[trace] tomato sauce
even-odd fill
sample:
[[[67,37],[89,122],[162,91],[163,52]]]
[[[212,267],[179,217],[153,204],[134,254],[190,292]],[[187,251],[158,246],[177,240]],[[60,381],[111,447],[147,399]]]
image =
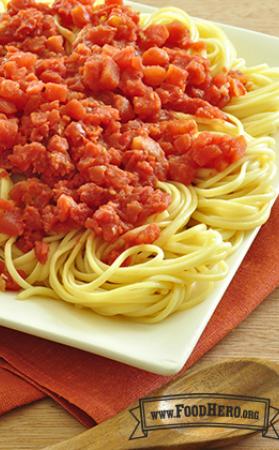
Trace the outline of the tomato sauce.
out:
[[[164,211],[171,202],[170,196],[156,187],[158,181],[176,181],[189,185],[200,167],[222,170],[244,155],[246,144],[243,137],[234,138],[205,132],[199,134],[195,120],[177,120],[174,112],[188,113],[199,117],[227,119],[222,109],[232,97],[246,94],[245,80],[240,73],[224,71],[216,76],[210,75],[210,62],[200,54],[205,44],[191,41],[189,31],[178,21],[166,25],[154,24],[142,29],[139,25],[139,14],[123,4],[121,0],[106,0],[105,4],[92,8],[92,0],[56,0],[52,7],[30,0],[11,0],[0,21],[0,164],[15,182],[8,201],[0,200],[0,232],[17,237],[17,245],[24,253],[34,248],[37,259],[43,264],[47,260],[48,246],[41,241],[45,236],[75,229],[89,229],[106,241],[112,243],[125,233],[145,223],[151,215]],[[122,249],[137,243],[152,243],[160,233],[156,224],[138,234],[132,233]],[[70,45],[61,32],[59,24],[65,28],[73,39]]]

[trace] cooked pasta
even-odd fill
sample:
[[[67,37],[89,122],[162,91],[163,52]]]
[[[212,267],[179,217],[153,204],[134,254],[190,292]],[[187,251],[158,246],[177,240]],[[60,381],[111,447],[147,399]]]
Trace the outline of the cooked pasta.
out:
[[[275,141],[272,136],[279,124],[279,68],[271,68],[264,64],[250,68],[246,66],[246,62],[237,55],[233,45],[222,30],[214,24],[191,17],[185,12],[173,7],[159,9],[154,14],[140,14],[140,24],[143,30],[152,25],[179,22],[189,31],[191,42],[203,44],[199,47],[188,47],[189,56],[197,54],[210,61],[211,77],[216,76],[226,68],[227,72],[237,70],[244,76],[248,92],[244,95],[235,96],[223,107],[224,117],[209,117],[176,109],[172,111],[172,118],[181,121],[195,121],[198,128],[195,135],[230,136],[233,140],[242,135],[248,145],[244,155],[222,168],[206,167],[198,168],[191,183],[186,185],[174,179],[157,180],[157,188],[170,197],[169,205],[163,211],[152,214],[143,222],[110,242],[90,229],[77,227],[67,232],[51,232],[42,239],[48,246],[47,258],[43,263],[39,261],[34,247],[25,253],[17,246],[18,236],[0,235],[0,256],[10,277],[21,288],[18,299],[27,299],[34,296],[66,301],[76,306],[89,308],[99,314],[110,316],[122,315],[130,319],[150,323],[159,322],[176,312],[191,308],[204,300],[218,282],[225,278],[228,271],[227,257],[238,250],[249,231],[267,222],[276,193],[273,182],[276,171],[275,152]],[[130,246],[123,246],[135,233],[140,234],[149,224],[156,224],[161,232],[152,243],[135,243]],[[4,169],[0,180],[0,198],[8,201],[16,178],[7,174],[8,169]],[[71,46],[79,34],[75,27],[67,29],[63,23],[59,25],[61,33]],[[120,250],[109,264],[106,258],[115,250]]]

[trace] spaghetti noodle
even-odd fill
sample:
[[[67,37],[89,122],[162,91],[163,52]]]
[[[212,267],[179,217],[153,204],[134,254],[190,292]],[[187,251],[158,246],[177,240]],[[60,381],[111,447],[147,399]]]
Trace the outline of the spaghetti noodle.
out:
[[[228,71],[241,71],[248,92],[244,95],[234,96],[223,108],[225,115],[210,115],[193,113],[175,108],[172,112],[172,120],[195,122],[198,128],[193,139],[203,136],[214,136],[215,140],[226,138],[236,139],[243,135],[247,144],[245,154],[221,168],[204,166],[197,169],[191,184],[171,179],[157,181],[156,188],[170,199],[168,207],[146,217],[144,222],[120,235],[114,240],[105,239],[103,235],[88,229],[77,227],[66,232],[57,230],[42,238],[48,249],[46,261],[37,261],[35,247],[24,252],[18,246],[18,236],[0,235],[0,255],[3,262],[2,279],[22,288],[18,296],[22,300],[35,296],[64,300],[80,307],[87,307],[99,314],[110,316],[122,315],[131,319],[151,323],[159,322],[175,312],[190,308],[204,300],[217,281],[224,279],[228,270],[226,260],[241,244],[247,232],[267,221],[275,194],[272,183],[276,170],[275,159],[275,141],[270,135],[276,130],[279,123],[279,70],[263,65],[247,68],[244,60],[237,57],[234,47],[221,29],[211,23],[192,18],[183,11],[171,7],[161,9],[153,14],[140,14],[140,26],[142,31],[155,24],[181,23],[189,32],[191,43],[200,43],[188,47],[187,52],[192,55],[196,54],[209,61],[211,77],[222,73],[224,66]],[[58,6],[56,19],[60,31],[70,46],[85,33],[86,27],[81,31],[71,24],[67,25],[66,15],[62,16]],[[10,202],[10,194],[17,180],[3,169],[0,181],[0,198]],[[153,242],[133,241],[133,235],[138,236],[151,224],[156,224],[160,232]],[[150,119],[142,118],[143,122],[150,123]],[[110,20],[112,28],[117,23]],[[114,253],[114,258],[108,259]]]

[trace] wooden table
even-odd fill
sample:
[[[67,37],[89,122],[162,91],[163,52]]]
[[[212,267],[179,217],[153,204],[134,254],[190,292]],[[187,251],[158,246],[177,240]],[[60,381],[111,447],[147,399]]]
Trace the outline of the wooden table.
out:
[[[56,443],[71,437],[83,431],[84,427],[80,424],[59,406],[50,399],[45,399],[34,404],[19,409],[7,414],[0,419],[0,450],[38,450],[48,445]],[[279,362],[279,288],[251,315],[251,316],[196,364],[195,368],[200,368],[209,363],[216,363],[230,357],[257,357],[268,358]],[[159,6],[174,5],[183,8],[192,15],[252,29],[279,36],[278,20],[279,14],[279,0],[173,0],[172,2],[164,0],[142,0],[143,3]],[[279,449],[279,441],[262,438],[260,435],[255,435],[240,444],[225,448],[232,450],[274,450]]]

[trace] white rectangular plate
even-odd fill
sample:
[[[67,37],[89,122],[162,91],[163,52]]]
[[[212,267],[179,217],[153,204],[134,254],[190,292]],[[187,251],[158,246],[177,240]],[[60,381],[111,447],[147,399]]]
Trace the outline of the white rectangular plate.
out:
[[[34,299],[22,301],[17,300],[13,294],[0,294],[0,325],[15,329],[104,356],[153,372],[164,375],[174,374],[180,370],[192,352],[197,342],[249,248],[259,230],[254,230],[246,238],[240,249],[229,261],[230,269],[226,279],[217,284],[213,294],[205,301],[191,310],[179,313],[156,325],[150,325],[133,323],[123,319],[112,319],[99,316],[88,310],[80,310],[64,302],[55,301],[44,299]],[[245,58],[249,66],[265,62],[273,66],[279,65],[278,57],[279,51],[279,38],[225,25],[220,25],[234,44],[240,56]],[[153,12],[156,8],[135,4],[136,9],[142,12]],[[275,183],[279,186],[279,174]]]

